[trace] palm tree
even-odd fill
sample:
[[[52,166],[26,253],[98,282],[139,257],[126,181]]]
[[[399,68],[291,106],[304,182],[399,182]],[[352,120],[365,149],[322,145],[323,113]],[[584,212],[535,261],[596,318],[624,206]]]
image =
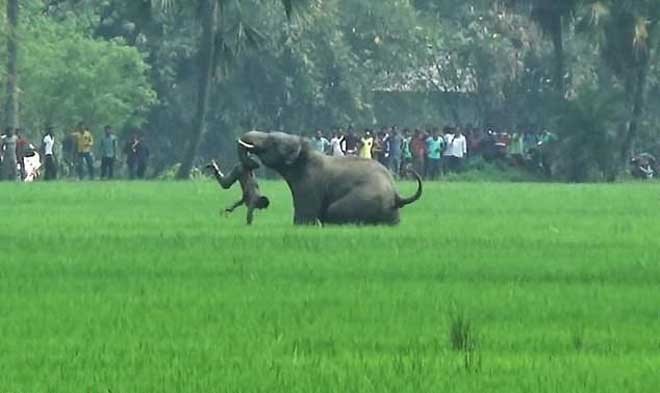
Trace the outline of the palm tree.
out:
[[[646,100],[646,94],[649,70],[659,37],[657,25],[660,18],[660,3],[655,0],[642,0],[630,1],[601,0],[588,2],[587,22],[600,34],[597,35],[602,57],[605,64],[624,85],[630,106],[630,116],[620,151],[621,162],[626,162],[636,139],[643,114]]]
[[[217,53],[222,48],[216,48],[224,41],[218,38],[220,15],[225,8],[231,2],[240,3],[240,0],[197,0],[195,4],[200,12],[202,31],[199,47],[199,74],[196,110],[190,136],[185,149],[181,165],[176,175],[177,179],[189,179],[194,160],[206,128],[206,124],[211,86],[213,79]],[[158,9],[165,10],[174,6],[177,0],[151,0],[153,6]],[[288,17],[293,13],[294,6],[306,0],[280,0]],[[184,4],[183,0],[179,3]]]
[[[7,48],[7,94],[5,106],[5,116],[6,125],[15,128],[19,126],[18,80],[17,62],[19,45],[17,31],[19,20],[19,4],[18,0],[7,0],[6,6],[8,31]]]
[[[553,74],[553,83],[557,92],[563,97],[565,93],[565,64],[564,41],[564,29],[566,26],[566,20],[572,16],[581,0],[504,0],[506,6],[517,9],[522,8],[528,10],[532,19],[539,26],[542,31],[550,37],[553,45],[555,63]]]

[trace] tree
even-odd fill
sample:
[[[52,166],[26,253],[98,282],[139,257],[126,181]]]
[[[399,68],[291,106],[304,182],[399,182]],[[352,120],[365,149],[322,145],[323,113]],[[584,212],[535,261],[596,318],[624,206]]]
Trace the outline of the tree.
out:
[[[157,97],[148,80],[149,67],[137,49],[126,44],[123,39],[104,40],[92,38],[73,20],[59,21],[41,14],[26,6],[22,29],[23,47],[20,63],[22,92],[21,99],[21,111],[23,124],[38,131],[48,123],[59,129],[72,125],[79,121],[84,121],[95,130],[106,124],[111,124],[119,129],[126,127],[137,127],[143,124],[152,106],[156,103]]]
[[[19,39],[18,33],[19,17],[19,0],[7,0],[6,6],[7,28],[7,93],[5,107],[5,120],[7,125],[15,128],[19,126],[19,110],[18,87],[18,61]]]
[[[554,64],[553,83],[557,92],[564,98],[565,92],[566,59],[564,48],[564,31],[567,19],[575,12],[580,0],[504,0],[508,6],[513,8],[522,7],[528,9],[531,17],[538,25],[541,30],[549,36],[553,44],[555,65]]]
[[[211,86],[215,72],[213,68],[216,55],[216,44],[223,41],[217,39],[219,14],[231,2],[238,3],[242,0],[200,0],[195,4],[200,12],[202,30],[198,51],[199,78],[197,89],[197,95],[196,112],[189,138],[176,178],[185,179],[189,178],[195,157],[205,131]],[[174,0],[151,0],[159,9],[166,9],[173,6]],[[297,0],[280,0],[285,9],[287,15],[290,15]]]
[[[637,138],[645,107],[650,66],[655,58],[656,47],[660,38],[657,26],[660,15],[660,3],[654,0],[622,1],[591,1],[587,7],[587,13],[582,22],[595,28],[597,40],[601,53],[603,61],[624,86],[626,93],[630,114],[627,128],[622,138],[620,153],[620,163],[626,163]]]

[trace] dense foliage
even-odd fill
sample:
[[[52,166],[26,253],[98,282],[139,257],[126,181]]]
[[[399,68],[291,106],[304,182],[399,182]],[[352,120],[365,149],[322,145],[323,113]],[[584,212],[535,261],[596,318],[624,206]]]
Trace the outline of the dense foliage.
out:
[[[83,119],[99,131],[106,122],[126,131],[142,125],[153,150],[157,169],[182,161],[199,117],[200,84],[210,88],[200,149],[196,150],[197,163],[212,157],[233,155],[231,139],[250,127],[305,132],[334,126],[388,124],[416,127],[469,124],[509,131],[546,127],[560,135],[555,176],[568,180],[611,179],[622,172],[631,153],[657,149],[660,85],[656,60],[659,8],[657,1],[534,0],[468,1],[446,0],[329,0],[325,1],[219,0],[215,27],[211,78],[200,78],[204,20],[205,1],[31,0],[21,2],[19,35],[19,94],[21,123],[35,136],[47,122],[55,124],[61,134]],[[596,107],[608,113],[606,118],[581,113]],[[295,7],[289,17],[282,4]],[[2,69],[0,80],[4,85],[8,75]],[[0,57],[7,57],[2,45]]]

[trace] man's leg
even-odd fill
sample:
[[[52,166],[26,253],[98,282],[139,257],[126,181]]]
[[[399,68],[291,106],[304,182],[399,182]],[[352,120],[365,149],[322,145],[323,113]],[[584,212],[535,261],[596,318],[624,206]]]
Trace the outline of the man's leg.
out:
[[[101,164],[101,171],[100,178],[102,179],[106,178],[107,173],[107,160],[109,160],[105,157],[102,157]]]
[[[91,180],[95,179],[94,178],[94,173],[93,160],[91,154],[92,153],[85,153],[84,157],[90,179]]]
[[[108,178],[108,179],[112,180],[114,176],[114,165],[115,159],[113,158],[107,158],[108,162],[107,172]]]
[[[144,179],[145,174],[146,170],[146,162],[139,161],[141,162],[138,162],[137,170],[137,174],[138,178],[143,179]]]
[[[233,167],[233,168],[226,176],[221,172],[216,162],[212,161],[213,162],[207,166],[212,170],[215,177],[220,186],[224,189],[229,189],[238,179],[242,171],[242,165],[239,164]]]
[[[76,164],[77,170],[79,177],[80,180],[83,180],[84,176],[83,167],[83,158],[82,153],[78,153],[76,157]]]

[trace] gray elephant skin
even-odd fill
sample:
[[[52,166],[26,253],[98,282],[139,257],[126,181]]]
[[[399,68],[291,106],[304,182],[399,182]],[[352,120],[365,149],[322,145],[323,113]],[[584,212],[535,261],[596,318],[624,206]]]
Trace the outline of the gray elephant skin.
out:
[[[419,187],[413,196],[406,198],[400,196],[395,188],[394,180],[390,172],[377,161],[352,157],[332,157],[315,151],[305,138],[281,132],[249,131],[238,140],[240,161],[248,162],[250,155],[256,155],[263,164],[279,173],[286,181],[291,191],[294,204],[294,225],[318,224],[342,224],[397,225],[400,220],[399,209],[418,200],[422,194],[422,181],[418,174],[414,173]]]

